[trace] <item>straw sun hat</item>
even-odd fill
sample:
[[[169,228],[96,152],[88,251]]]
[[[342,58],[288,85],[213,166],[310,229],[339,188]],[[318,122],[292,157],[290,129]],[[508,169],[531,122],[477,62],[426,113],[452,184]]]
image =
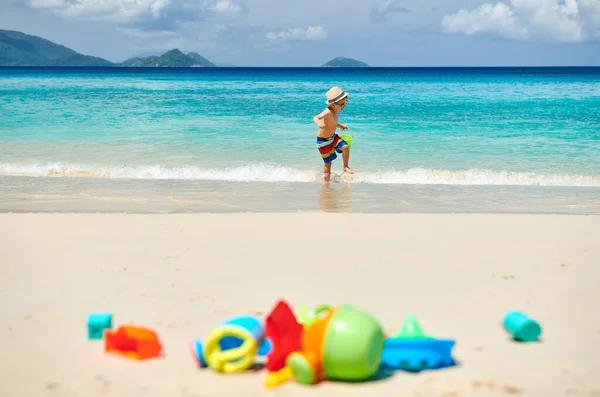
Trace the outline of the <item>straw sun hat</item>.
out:
[[[327,101],[325,102],[329,105],[339,101],[348,96],[348,94],[342,90],[342,89],[337,86],[333,87],[327,91],[326,95]]]

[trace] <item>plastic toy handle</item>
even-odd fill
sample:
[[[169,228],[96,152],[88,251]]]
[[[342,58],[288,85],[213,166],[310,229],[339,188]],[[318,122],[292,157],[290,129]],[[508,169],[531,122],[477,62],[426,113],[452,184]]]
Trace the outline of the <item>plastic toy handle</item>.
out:
[[[298,312],[296,316],[299,323],[305,326],[308,326],[319,318],[321,314],[327,313],[332,310],[331,306],[327,305],[320,305],[313,311],[308,310],[305,306],[299,306]]]
[[[315,313],[316,317],[320,317],[321,314],[330,312],[332,310],[331,306],[327,305],[321,305],[315,309]]]
[[[242,330],[234,327],[221,327],[212,332],[205,342],[204,356],[207,364],[211,367],[220,372],[229,373],[233,373],[243,371],[251,366],[258,351],[258,347],[255,341],[249,338],[247,334]],[[237,348],[221,351],[219,340],[225,336],[234,336],[244,340],[243,344]]]

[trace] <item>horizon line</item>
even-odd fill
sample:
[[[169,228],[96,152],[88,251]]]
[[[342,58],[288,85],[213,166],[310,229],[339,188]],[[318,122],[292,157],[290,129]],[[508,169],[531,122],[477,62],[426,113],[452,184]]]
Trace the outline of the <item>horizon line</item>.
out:
[[[374,66],[359,67],[345,66],[337,66],[333,67],[327,66],[270,66],[200,66],[143,66],[136,67],[132,66],[121,66],[117,65],[105,66],[67,66],[33,65],[0,65],[0,68],[85,68],[108,69],[201,69],[235,69],[254,68],[271,69],[275,68],[314,69],[377,69],[407,68],[405,69],[416,68],[600,68],[600,65],[504,65],[471,65],[451,66],[447,65],[431,66]]]

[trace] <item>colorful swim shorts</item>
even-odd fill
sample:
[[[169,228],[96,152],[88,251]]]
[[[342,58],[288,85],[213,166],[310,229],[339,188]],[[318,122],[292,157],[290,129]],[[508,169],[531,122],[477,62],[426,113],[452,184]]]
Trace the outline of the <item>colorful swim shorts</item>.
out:
[[[317,137],[317,145],[323,159],[326,164],[336,159],[337,157],[336,151],[341,154],[343,147],[348,145],[346,141],[345,141],[336,134],[335,133],[332,137],[328,138],[323,138]]]

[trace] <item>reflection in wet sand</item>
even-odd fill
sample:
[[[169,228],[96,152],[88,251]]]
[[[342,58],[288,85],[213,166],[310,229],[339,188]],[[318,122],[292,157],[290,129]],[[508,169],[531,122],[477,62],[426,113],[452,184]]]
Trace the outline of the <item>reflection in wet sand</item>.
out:
[[[347,184],[339,184],[323,183],[323,184],[319,198],[319,207],[325,212],[346,212],[350,210],[351,206],[351,187]]]

